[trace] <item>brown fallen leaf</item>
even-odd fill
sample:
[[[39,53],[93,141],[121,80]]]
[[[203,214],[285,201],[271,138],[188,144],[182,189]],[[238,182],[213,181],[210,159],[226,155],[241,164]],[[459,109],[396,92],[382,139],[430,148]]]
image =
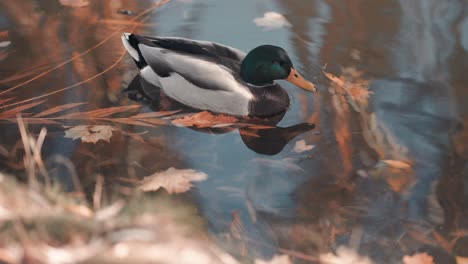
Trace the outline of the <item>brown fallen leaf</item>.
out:
[[[434,264],[434,262],[433,257],[426,253],[418,253],[411,256],[404,256],[403,259],[403,263],[406,264]]]
[[[464,257],[456,256],[456,263],[459,264],[468,264],[468,257]]]
[[[157,172],[151,175],[144,178],[141,183],[139,189],[146,192],[151,191],[156,191],[163,187],[169,194],[178,193],[182,193],[187,191],[193,186],[192,182],[206,180],[208,176],[205,173],[191,169],[176,169],[172,167],[167,170],[162,172]]]
[[[0,48],[7,48],[11,43],[11,41],[9,39],[9,31],[0,31]]]
[[[88,0],[59,0],[60,4],[64,6],[73,7],[82,7],[90,5]]]
[[[77,139],[81,139],[82,142],[89,143],[96,143],[100,140],[110,142],[110,138],[111,138],[113,133],[116,129],[114,127],[106,125],[98,125],[92,126],[81,125],[72,127],[65,131],[65,138],[72,138],[73,140]]]
[[[223,124],[232,124],[237,122],[238,120],[236,117],[225,115],[218,114],[216,115],[206,111],[201,112],[190,116],[185,116],[181,118],[172,120],[173,125],[188,127],[207,128],[217,126]]]
[[[238,241],[240,248],[240,252],[242,256],[246,256],[247,252],[247,247],[246,238],[244,234],[245,233],[245,229],[242,223],[242,221],[240,217],[240,213],[237,211],[233,211],[232,214],[232,220],[230,224],[230,234],[234,239]]]
[[[388,166],[393,167],[391,168],[402,169],[407,169],[411,168],[411,165],[405,162],[396,160],[381,160],[381,162]]]
[[[359,112],[359,105],[367,104],[368,99],[373,92],[368,89],[368,80],[362,79],[362,72],[358,71],[352,67],[347,68],[343,69],[343,73],[338,77],[330,73],[323,71],[324,75],[331,81],[339,87],[342,91],[346,93],[348,101],[355,110]]]
[[[0,31],[0,40],[7,39],[8,39],[9,35],[9,31],[7,30],[3,30],[5,31]]]

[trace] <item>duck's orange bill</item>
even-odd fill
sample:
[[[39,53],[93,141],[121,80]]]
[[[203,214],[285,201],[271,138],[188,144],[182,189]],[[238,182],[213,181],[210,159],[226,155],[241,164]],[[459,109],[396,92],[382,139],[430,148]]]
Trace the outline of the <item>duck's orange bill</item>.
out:
[[[289,76],[285,79],[288,81],[297,86],[301,88],[315,93],[317,90],[316,86],[312,83],[303,78],[294,68],[291,68],[291,70]]]

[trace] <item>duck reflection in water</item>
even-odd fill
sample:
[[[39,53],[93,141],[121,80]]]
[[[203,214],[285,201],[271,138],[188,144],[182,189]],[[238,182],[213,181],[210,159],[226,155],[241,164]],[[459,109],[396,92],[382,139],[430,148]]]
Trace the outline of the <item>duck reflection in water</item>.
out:
[[[285,111],[276,115],[257,119],[256,123],[251,126],[240,126],[235,124],[224,127],[216,127],[200,128],[188,127],[191,129],[201,132],[215,134],[222,134],[238,130],[244,144],[250,149],[260,154],[267,155],[275,155],[282,151],[289,141],[303,133],[314,129],[315,125],[310,123],[302,123],[287,127],[280,127],[276,126],[282,119],[286,113]],[[184,105],[170,98],[163,93],[161,89],[149,83],[137,75],[130,83],[124,91],[128,98],[135,101],[148,106],[154,111],[165,111],[178,110],[182,109],[180,113],[195,113],[201,111]],[[255,125],[263,126],[260,128],[256,128]],[[271,126],[273,128],[265,128],[264,126]]]

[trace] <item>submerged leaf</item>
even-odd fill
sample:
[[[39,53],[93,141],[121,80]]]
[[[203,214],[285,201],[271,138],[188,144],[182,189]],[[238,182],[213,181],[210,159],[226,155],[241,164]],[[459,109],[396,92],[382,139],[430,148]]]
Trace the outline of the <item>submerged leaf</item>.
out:
[[[206,180],[208,176],[205,173],[191,169],[176,169],[172,167],[167,170],[162,172],[158,172],[146,177],[143,179],[139,188],[143,191],[156,191],[161,188],[164,188],[169,194],[176,193],[182,193],[187,191],[193,186],[191,182],[197,181],[201,181]]]
[[[76,126],[69,129],[65,131],[65,138],[72,138],[73,140],[77,139],[81,139],[82,142],[89,143],[96,143],[100,140],[109,142],[115,129],[111,126],[103,125],[99,125],[91,126],[79,125],[81,126]]]
[[[173,124],[179,126],[191,127],[204,128],[214,127],[221,124],[232,124],[237,122],[239,120],[235,117],[226,115],[213,115],[212,113],[205,111],[189,116],[185,116],[182,118],[176,119],[172,121]]]

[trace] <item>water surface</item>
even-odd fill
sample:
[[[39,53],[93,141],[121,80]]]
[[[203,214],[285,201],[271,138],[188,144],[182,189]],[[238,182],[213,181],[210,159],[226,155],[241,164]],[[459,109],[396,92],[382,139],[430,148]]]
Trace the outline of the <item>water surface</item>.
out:
[[[124,131],[135,133],[148,131],[143,137],[150,143],[143,143],[123,135],[114,136],[110,143],[84,144],[63,137],[63,127],[50,125],[43,153],[44,159],[69,190],[74,190],[71,175],[77,173],[85,189],[91,193],[97,174],[103,175],[109,188],[121,183],[120,178],[139,178],[171,167],[196,169],[209,174],[208,180],[196,184],[193,195],[214,236],[224,243],[222,233],[229,233],[233,215],[241,216],[245,239],[235,243],[248,245],[246,254],[253,256],[271,256],[280,248],[315,256],[343,245],[354,246],[361,254],[370,256],[378,263],[393,263],[405,255],[420,250],[432,252],[438,263],[450,263],[463,245],[447,250],[414,236],[414,230],[425,230],[428,240],[434,240],[431,232],[436,230],[449,238],[452,231],[467,229],[467,165],[466,130],[468,109],[463,101],[467,95],[468,12],[466,2],[457,0],[383,1],[378,2],[365,0],[339,1],[260,0],[250,1],[206,0],[174,1],[136,20],[136,15],[151,7],[153,1],[126,1],[102,0],[82,8],[67,8],[54,1],[4,1],[0,1],[0,31],[8,31],[9,46],[1,51],[0,86],[3,92],[105,41],[102,45],[47,74],[4,94],[0,98],[16,97],[13,102],[40,96],[83,81],[75,87],[44,97],[47,101],[37,107],[34,111],[72,102],[89,102],[81,110],[135,104],[122,92],[138,73],[128,54],[118,61],[123,52],[119,33],[129,31],[150,35],[177,36],[219,42],[247,51],[261,44],[279,45],[288,51],[297,69],[320,88],[319,95],[313,95],[284,82],[279,82],[291,95],[292,106],[277,126],[288,127],[303,123],[314,123],[316,128],[297,135],[278,152],[264,153],[262,146],[273,145],[284,139],[275,134],[254,147],[246,145],[237,131],[218,134],[171,126],[152,128],[125,126]],[[368,80],[372,94],[364,112],[358,112],[330,87],[330,81],[322,74],[322,69],[337,76],[347,69],[362,71],[361,79]],[[271,11],[284,15],[291,25],[269,31],[256,25],[253,20]],[[16,126],[2,122],[0,145],[10,152],[19,139]],[[302,140],[315,148],[299,153],[294,151],[295,143]],[[381,160],[397,160],[410,165],[410,169],[387,165]],[[3,156],[2,168],[13,173],[18,169]],[[75,167],[69,169],[57,161],[57,156],[71,160]],[[121,14],[120,9],[131,10],[133,15]],[[37,132],[41,126],[31,124],[31,130]],[[241,255],[234,245],[233,253]],[[307,261],[298,257],[295,262]],[[337,109],[337,102],[345,106]]]

